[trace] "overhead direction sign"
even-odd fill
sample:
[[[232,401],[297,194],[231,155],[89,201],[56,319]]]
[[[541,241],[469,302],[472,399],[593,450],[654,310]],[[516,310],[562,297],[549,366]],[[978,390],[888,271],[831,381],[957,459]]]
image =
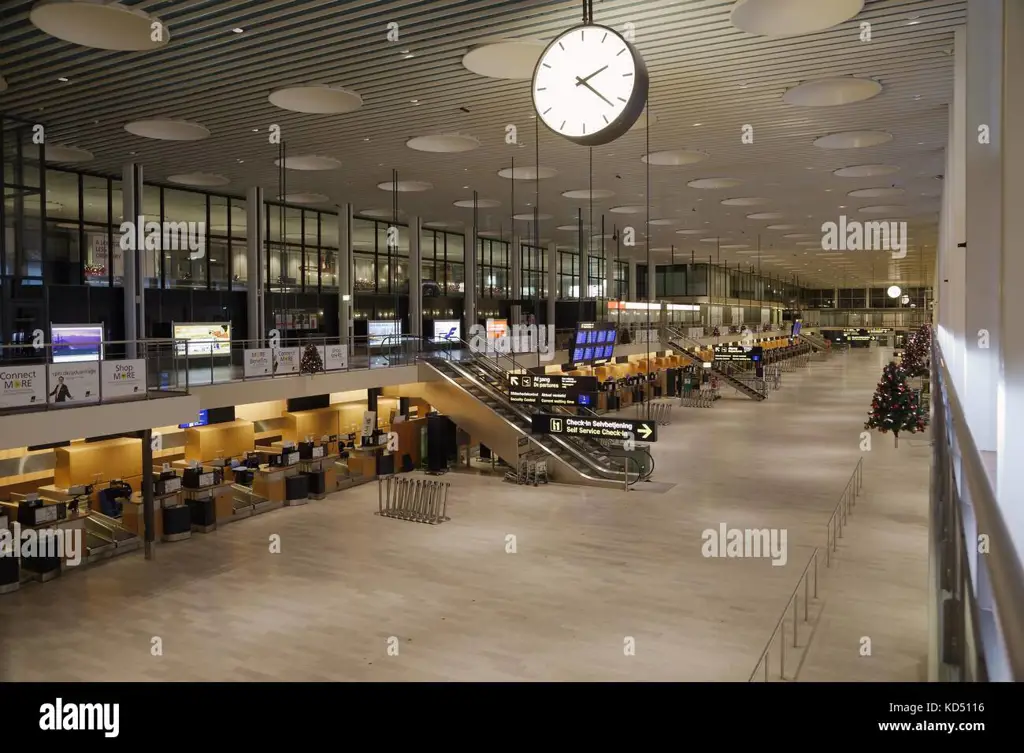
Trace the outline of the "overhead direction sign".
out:
[[[509,386],[509,394],[510,402],[518,404],[526,404],[538,406],[547,405],[568,406],[585,405],[590,403],[579,400],[581,396],[590,394],[576,390],[568,390],[557,388],[518,388]]]
[[[632,439],[636,441],[649,442],[657,442],[657,423],[653,421],[595,417],[583,417],[548,414],[533,414],[532,419],[532,433],[590,437],[609,439]]]
[[[727,345],[714,346],[714,361],[744,361],[759,360],[763,352],[763,348],[759,346]]]
[[[578,392],[596,392],[598,388],[598,381],[596,377],[559,375],[541,375],[508,373],[507,377],[510,388],[536,388],[570,390]]]

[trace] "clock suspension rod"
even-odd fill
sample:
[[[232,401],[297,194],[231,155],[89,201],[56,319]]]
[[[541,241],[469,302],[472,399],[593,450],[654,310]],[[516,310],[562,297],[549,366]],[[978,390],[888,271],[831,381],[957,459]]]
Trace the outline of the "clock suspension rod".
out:
[[[583,24],[589,24],[593,23],[593,0],[583,0]]]

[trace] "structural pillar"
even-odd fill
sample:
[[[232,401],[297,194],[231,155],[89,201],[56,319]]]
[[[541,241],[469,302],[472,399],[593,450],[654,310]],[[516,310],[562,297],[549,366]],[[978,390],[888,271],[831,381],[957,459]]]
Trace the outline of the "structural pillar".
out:
[[[351,234],[352,228],[352,204],[341,204],[338,209],[338,231],[339,247],[337,262],[336,278],[338,282],[339,298],[339,325],[340,343],[348,349],[351,355],[351,345],[353,341],[353,313],[352,250]]]
[[[123,167],[122,182],[122,214],[124,223],[131,223],[130,227],[135,234],[134,250],[123,251],[124,332],[127,358],[133,359],[141,356],[141,351],[137,346],[136,341],[145,336],[144,290],[142,272],[144,268],[143,259],[144,250],[138,247],[142,229],[137,224],[145,222],[143,202],[143,170],[141,164],[129,163]],[[115,234],[113,242],[115,249],[120,241],[120,234]],[[113,247],[108,255],[110,260],[114,259],[115,250]]]
[[[629,277],[628,282],[628,301],[637,301],[637,290],[638,286],[637,269],[637,260],[631,257],[628,261],[628,273]]]
[[[250,188],[247,193],[246,279],[247,331],[248,347],[257,348],[261,346],[265,336],[265,325],[263,301],[265,267],[262,261],[263,251],[265,247],[265,206],[262,188]]]
[[[418,338],[422,336],[423,308],[423,293],[421,255],[421,238],[422,234],[421,217],[409,217],[408,229],[409,233],[409,301],[410,333],[413,337]]]
[[[142,433],[142,485],[144,536],[144,555],[147,560],[153,559],[155,552],[155,509],[153,467],[153,436],[152,429],[144,429]]]
[[[465,275],[464,312],[466,327],[463,339],[470,341],[473,336],[473,327],[478,324],[477,309],[477,293],[476,288],[478,281],[477,262],[478,244],[476,222],[476,210],[474,210],[474,224],[471,235],[465,239],[464,245]]]
[[[558,255],[556,243],[552,242],[548,244],[547,253],[548,257],[547,262],[547,278],[546,320],[545,324],[549,327],[554,327],[556,319],[556,301],[558,297]]]
[[[966,290],[965,393],[960,396],[973,438],[980,452],[996,451],[996,426],[999,365],[1000,324],[999,299],[993,292],[999,290],[1002,243],[1002,126],[1003,0],[978,0],[967,5],[967,111],[969,119],[966,130],[966,248],[965,283]],[[987,138],[980,138],[984,129],[988,129]]]
[[[605,266],[605,284],[604,299],[609,300],[618,299],[616,279],[617,265],[611,249],[606,246],[603,255]]]
[[[522,257],[521,240],[514,227],[510,247],[510,324],[517,325],[521,323],[522,277]]]

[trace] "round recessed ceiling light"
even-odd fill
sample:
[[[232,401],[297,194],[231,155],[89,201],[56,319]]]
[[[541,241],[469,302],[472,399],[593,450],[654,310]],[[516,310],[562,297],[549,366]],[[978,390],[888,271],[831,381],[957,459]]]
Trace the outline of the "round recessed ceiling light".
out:
[[[394,219],[395,213],[393,209],[364,209],[355,214],[362,216],[380,219]],[[404,211],[400,210],[397,213],[399,217],[405,215]]]
[[[904,206],[892,205],[879,205],[875,206],[868,206],[860,208],[858,211],[866,214],[898,214],[902,212],[906,209]]]
[[[609,208],[609,212],[619,214],[638,214],[646,212],[647,208],[646,206],[638,205],[626,205]]]
[[[329,157],[314,155],[302,155],[284,157],[283,164],[284,169],[303,171],[319,171],[334,170],[339,168],[343,165],[339,160]],[[280,158],[274,161],[275,166],[282,167],[282,161]]]
[[[814,146],[823,149],[847,149],[864,148],[881,145],[894,139],[892,134],[884,131],[865,130],[863,131],[853,131],[834,133],[819,138],[812,142]]]
[[[782,213],[776,212],[765,212],[761,213],[757,213],[746,215],[747,219],[756,220],[771,220],[780,219],[786,216]]]
[[[330,201],[329,196],[319,193],[292,193],[294,194],[278,195],[278,200],[286,203],[297,204],[322,204]]]
[[[479,147],[480,143],[477,139],[470,136],[455,134],[440,134],[411,138],[406,143],[407,147],[416,151],[436,153],[455,153],[471,151]]]
[[[61,162],[65,163],[78,162],[86,162],[94,159],[94,155],[89,151],[75,147],[69,146],[45,144],[45,159],[49,162]]]
[[[176,141],[196,141],[206,139],[211,135],[209,130],[200,124],[184,120],[159,118],[134,121],[123,126],[125,130],[134,135],[155,140]]]
[[[703,233],[703,231],[698,229],[684,229],[680,230],[676,230],[676,234],[685,235],[698,235]]]
[[[720,189],[736,187],[742,184],[743,180],[732,178],[707,178],[703,179],[697,179],[687,183],[688,187],[699,189]]]
[[[197,172],[198,173],[179,174],[168,176],[168,182],[182,185],[202,187],[222,186],[231,183],[229,179],[222,175],[209,173]]]
[[[601,199],[613,197],[616,192],[605,189],[578,189],[563,192],[561,196],[571,199]]]
[[[501,202],[497,200],[485,199],[477,199],[475,205],[477,208],[495,208],[501,206]],[[474,199],[455,200],[454,206],[462,208],[474,208]]]
[[[397,184],[388,181],[377,184],[379,189],[385,191],[412,192],[419,192],[431,190],[433,186],[431,183],[423,181],[398,181]]]
[[[800,225],[788,224],[774,224],[766,227],[767,230],[782,231],[798,229]]]
[[[340,88],[321,85],[307,85],[279,89],[271,93],[268,97],[269,102],[280,109],[305,114],[339,114],[351,112],[360,108],[363,103],[362,97],[354,92]]]
[[[463,66],[472,73],[490,78],[517,80],[532,80],[535,67],[546,46],[543,42],[531,40],[503,40],[478,46],[466,53],[462,60]]]
[[[762,36],[779,37],[802,35],[826,30],[852,19],[862,10],[865,0],[738,0],[731,12],[730,21],[737,28],[748,33]]]
[[[552,215],[548,214],[539,214],[535,216],[533,213],[521,213],[513,215],[514,220],[527,221],[532,221],[536,218],[538,220],[548,220],[552,218]]]
[[[793,234],[788,234],[783,237],[789,239],[810,238],[814,237],[814,234],[806,233],[791,233]]]
[[[741,197],[737,198],[726,199],[720,202],[722,205],[729,206],[755,206],[770,203],[770,199],[761,197]]]
[[[650,220],[650,225],[661,226],[670,226],[675,225],[680,223],[679,219],[671,218],[661,218]]]
[[[708,159],[709,155],[700,151],[680,149],[654,152],[643,156],[642,161],[648,164],[658,166],[683,166],[698,163]]]
[[[557,175],[557,171],[553,168],[545,167],[522,166],[518,167],[505,168],[498,171],[498,175],[503,178],[517,180],[534,180],[551,178]]]
[[[872,188],[855,190],[848,193],[848,196],[856,198],[866,198],[889,197],[902,195],[905,193],[904,189],[895,187],[882,187],[878,188]]]
[[[849,77],[834,77],[805,82],[788,90],[783,96],[783,101],[787,104],[808,107],[834,107],[864,101],[878,95],[882,90],[882,85],[872,79]]]
[[[149,51],[163,47],[170,41],[170,30],[159,19],[145,12],[114,2],[107,3],[85,2],[74,0],[41,0],[33,6],[29,16],[32,23],[42,31],[52,37],[81,46],[112,51]]]
[[[901,169],[897,166],[891,165],[860,165],[856,166],[851,166],[838,169],[832,173],[838,177],[859,178],[868,177],[874,177],[896,173]]]
[[[902,292],[901,288],[897,285],[892,285],[887,289],[887,293],[889,297],[894,299],[899,297]]]

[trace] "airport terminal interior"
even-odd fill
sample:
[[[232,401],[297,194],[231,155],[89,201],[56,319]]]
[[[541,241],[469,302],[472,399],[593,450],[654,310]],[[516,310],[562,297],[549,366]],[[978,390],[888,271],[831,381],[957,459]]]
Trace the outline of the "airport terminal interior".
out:
[[[1024,267],[1024,147],[1009,136],[1024,129],[1024,4],[1016,0],[587,0],[314,2],[10,0],[0,21],[0,681],[980,682],[1024,680],[1024,496],[1005,457],[1024,454],[1024,362],[1024,297],[1012,293]]]

